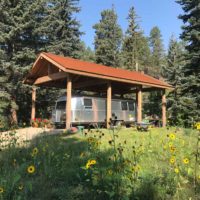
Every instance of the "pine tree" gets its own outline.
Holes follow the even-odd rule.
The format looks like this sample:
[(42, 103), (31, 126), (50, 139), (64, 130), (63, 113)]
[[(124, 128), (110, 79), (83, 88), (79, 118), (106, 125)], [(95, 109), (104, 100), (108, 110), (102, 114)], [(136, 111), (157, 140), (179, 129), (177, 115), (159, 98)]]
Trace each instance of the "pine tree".
[(51, 0), (53, 1), (49, 1), (47, 8), (48, 17), (44, 20), (44, 24), (46, 28), (46, 30), (42, 30), (47, 33), (48, 46), (47, 44), (46, 49), (46, 50), (54, 53), (72, 57), (77, 58), (79, 57), (79, 53), (82, 47), (82, 43), (81, 42), (80, 37), (83, 33), (80, 30), (80, 24), (77, 20), (74, 14), (80, 12), (80, 8), (78, 6), (79, 0)]
[[(28, 27), (30, 22), (26, 22), (25, 18), (27, 17), (27, 7), (29, 7), (26, 1), (20, 0), (22, 1), (6, 1), (2, 0), (0, 3), (0, 11), (1, 15), (0, 22), (0, 42), (2, 53), (4, 56), (3, 62), (1, 63), (1, 67), (4, 71), (4, 77), (7, 82), (4, 89), (9, 95), (9, 104), (11, 108), (10, 113), (12, 123), (17, 123), (17, 117), (16, 113), (17, 107), (16, 99), (17, 89), (20, 83), (18, 79), (22, 78), (23, 70), (23, 66), (26, 65), (26, 61), (31, 54), (26, 54), (27, 49), (25, 48), (23, 44), (27, 36), (26, 31), (23, 30)], [(5, 77), (7, 76), (9, 70), (9, 76)]]
[(143, 36), (143, 32), (140, 28), (138, 21), (138, 16), (136, 15), (134, 7), (131, 7), (129, 11), (128, 19), (128, 23), (129, 22), (127, 31), (123, 41), (122, 53), (123, 59), (123, 65), (124, 65), (126, 69), (138, 71), (138, 67), (140, 71), (142, 71), (148, 66), (149, 62), (150, 52), (147, 39)]
[(185, 125), (190, 125), (195, 121), (200, 120), (200, 64), (200, 20), (199, 22), (200, 16), (200, 2), (195, 0), (176, 0), (182, 7), (184, 14), (178, 17), (184, 21), (184, 26), (182, 27), (183, 31), (180, 37), (185, 41), (187, 53), (186, 52), (185, 57), (186, 63), (183, 69), (184, 77), (182, 80), (183, 89), (182, 90), (184, 108), (185, 120)]
[(155, 77), (155, 75), (159, 75), (161, 71), (161, 66), (163, 61), (164, 55), (164, 51), (162, 41), (162, 36), (159, 28), (156, 26), (155, 28), (154, 26), (150, 32), (150, 35), (149, 40), (151, 51), (152, 57), (151, 61), (152, 65), (152, 69)]
[(109, 66), (118, 67), (120, 62), (120, 53), (119, 55), (121, 45), (122, 35), (122, 31), (120, 27), (117, 23), (117, 16), (113, 8), (112, 10), (105, 10), (101, 12), (101, 17), (100, 22), (94, 25), (93, 27), (95, 30), (95, 39), (94, 43), (95, 47), (95, 52), (96, 62), (99, 63)]
[(80, 52), (79, 51), (79, 56), (78, 57), (82, 60), (88, 61), (95, 62), (95, 54), (93, 50), (89, 47), (86, 47), (85, 43), (83, 41), (82, 44), (82, 48)]
[[(79, 22), (75, 19), (74, 14), (80, 10), (76, 6), (77, 0), (67, 0), (63, 1), (55, 0), (50, 1), (46, 0), (34, 0), (30, 1), (22, 0), (17, 1), (3, 0), (0, 3), (0, 11), (1, 15), (0, 22), (0, 47), (3, 54), (4, 55), (3, 66), (10, 70), (11, 74), (7, 80), (7, 87), (6, 91), (8, 92), (10, 99), (10, 114), (13, 122), (17, 124), (17, 117), (16, 113), (18, 109), (19, 120), (28, 122), (30, 118), (30, 112), (31, 98), (31, 91), (30, 87), (23, 84), (22, 82), (25, 75), (32, 65), (38, 53), (42, 51), (50, 51), (64, 55), (76, 57), (79, 55), (78, 50), (81, 45), (80, 40)], [(45, 105), (49, 106), (46, 102), (39, 101), (44, 98), (44, 94), (48, 93), (46, 89), (41, 89), (37, 94), (38, 103), (37, 108), (40, 111), (40, 107), (46, 109)], [(49, 100), (55, 95), (49, 95)], [(50, 94), (54, 93), (51, 90)]]
[(185, 52), (183, 43), (181, 42), (177, 42), (173, 35), (170, 40), (169, 45), (167, 59), (167, 65), (163, 67), (163, 76), (174, 88), (174, 90), (170, 91), (167, 97), (168, 101), (168, 110), (169, 118), (173, 119), (171, 121), (172, 125), (183, 125), (183, 121), (184, 115), (182, 108), (181, 94), (182, 88), (181, 86), (182, 82), (182, 74), (183, 67), (185, 63), (184, 58), (183, 56)]
[(9, 120), (8, 114), (9, 114), (11, 98), (9, 92), (7, 91), (9, 87), (8, 82), (10, 75), (11, 74), (9, 69), (8, 69), (6, 65), (3, 64), (4, 60), (4, 57), (3, 52), (4, 51), (0, 50), (0, 130), (2, 130), (6, 128), (8, 126)]
[[(149, 69), (148, 67), (149, 72), (148, 73), (153, 76), (157, 78), (160, 78), (161, 76), (161, 71), (164, 60), (164, 51), (162, 42), (161, 33), (158, 27), (153, 27), (151, 31), (150, 32), (149, 42), (151, 51), (151, 63)], [(161, 92), (159, 91), (154, 91), (149, 94), (147, 103), (145, 105), (147, 110), (149, 110), (149, 113), (147, 114), (161, 116), (161, 111), (159, 107), (157, 105), (161, 104)]]

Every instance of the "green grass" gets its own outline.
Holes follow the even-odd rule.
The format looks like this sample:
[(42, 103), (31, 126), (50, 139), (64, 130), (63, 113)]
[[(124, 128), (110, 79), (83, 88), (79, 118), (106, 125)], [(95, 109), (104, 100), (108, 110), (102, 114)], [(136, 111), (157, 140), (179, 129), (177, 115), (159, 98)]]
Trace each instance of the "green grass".
[[(11, 200), (40, 200), (93, 199), (139, 199), (143, 200), (172, 199), (197, 199), (200, 194), (200, 187), (199, 154), (196, 158), (198, 131), (171, 128), (167, 129), (158, 128), (152, 129), (148, 132), (139, 132), (132, 128), (126, 129), (122, 129), (115, 130), (84, 130), (83, 133), (79, 133), (72, 135), (63, 134), (59, 135), (49, 135), (46, 133), (41, 137), (36, 138), (28, 143), (24, 143), (23, 147), (17, 147), (14, 136), (11, 144), (6, 148), (1, 148), (0, 155), (0, 192), (3, 191), (0, 195), (0, 199)], [(35, 167), (34, 173), (28, 173), (27, 169), (30, 165)], [(96, 160), (95, 164), (86, 166), (89, 160)], [(186, 157), (190, 161), (187, 165), (183, 161)], [(172, 132), (175, 136), (175, 139), (169, 137)], [(176, 162), (170, 163), (172, 157)], [(175, 173), (175, 169), (179, 171), (179, 173)]]

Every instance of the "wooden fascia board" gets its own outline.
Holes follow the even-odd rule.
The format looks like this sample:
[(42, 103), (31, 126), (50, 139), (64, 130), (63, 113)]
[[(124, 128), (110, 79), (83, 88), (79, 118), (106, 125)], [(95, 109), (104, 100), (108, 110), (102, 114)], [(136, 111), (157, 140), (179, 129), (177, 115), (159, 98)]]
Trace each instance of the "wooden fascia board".
[(68, 73), (81, 75), (91, 77), (102, 79), (104, 79), (114, 81), (126, 83), (133, 84), (143, 85), (155, 87), (159, 88), (168, 89), (174, 89), (170, 86), (166, 86), (154, 84), (148, 83), (137, 81), (133, 81), (131, 80), (118, 78), (109, 76), (101, 75), (98, 74), (85, 72), (76, 70), (68, 69), (59, 64), (60, 63), (55, 62), (55, 61), (44, 54), (41, 54), (42, 58), (43, 57), (50, 62), (62, 70)]
[(36, 85), (37, 85), (51, 81), (56, 80), (63, 79), (61, 78), (66, 78), (67, 76), (68, 75), (64, 72), (59, 72), (57, 73), (49, 74), (49, 75), (37, 78), (34, 83)]
[(63, 71), (66, 71), (66, 68), (65, 68), (61, 65), (56, 62), (55, 61), (44, 54), (42, 52), (41, 57), (42, 57), (46, 59), (48, 61), (56, 66)]

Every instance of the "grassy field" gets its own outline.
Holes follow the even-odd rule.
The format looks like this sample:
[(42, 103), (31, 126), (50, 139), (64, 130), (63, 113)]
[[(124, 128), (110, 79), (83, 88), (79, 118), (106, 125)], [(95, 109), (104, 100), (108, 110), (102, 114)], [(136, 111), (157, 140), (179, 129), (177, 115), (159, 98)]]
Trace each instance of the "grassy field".
[[(14, 132), (10, 132), (12, 140), (9, 145), (5, 147), (1, 146), (0, 157), (0, 199), (7, 200), (49, 200), (86, 199), (90, 200), (97, 199), (101, 200), (112, 199), (155, 200), (160, 199), (166, 200), (168, 199), (173, 200), (199, 199), (200, 193), (200, 178), (198, 136), (197, 130), (168, 128), (169, 129), (155, 128), (147, 132), (139, 132), (132, 128), (127, 129), (121, 128), (113, 130), (87, 130), (71, 135), (64, 133), (57, 135), (49, 135), (45, 132), (42, 137), (35, 138), (34, 140), (25, 143), (20, 147), (16, 145), (18, 140), (15, 136)], [(2, 146), (4, 141), (0, 141)]]

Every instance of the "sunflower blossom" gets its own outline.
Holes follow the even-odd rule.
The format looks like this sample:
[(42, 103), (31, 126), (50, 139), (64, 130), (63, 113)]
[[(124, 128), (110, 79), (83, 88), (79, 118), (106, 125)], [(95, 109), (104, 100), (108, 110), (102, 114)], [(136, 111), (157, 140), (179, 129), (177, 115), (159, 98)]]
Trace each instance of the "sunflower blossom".
[(189, 163), (189, 159), (188, 158), (184, 158), (183, 161), (184, 164), (188, 164)]
[(0, 194), (4, 192), (4, 191), (3, 187), (0, 187)]
[(170, 159), (170, 163), (173, 164), (175, 163), (175, 158), (173, 157), (171, 158)]
[(27, 172), (30, 174), (33, 174), (35, 171), (35, 167), (32, 165), (31, 165), (27, 168)]
[(177, 168), (175, 168), (174, 171), (177, 175), (179, 173), (179, 169)]
[(94, 160), (88, 160), (85, 167), (87, 168), (85, 169), (88, 169), (92, 166), (96, 164), (96, 160), (92, 159)]
[(171, 140), (175, 140), (176, 137), (174, 133), (171, 133), (169, 136), (169, 137)]
[(32, 151), (31, 156), (33, 157), (37, 155), (39, 151), (37, 147), (35, 147)]

